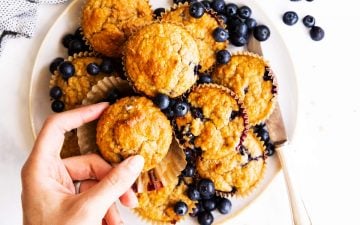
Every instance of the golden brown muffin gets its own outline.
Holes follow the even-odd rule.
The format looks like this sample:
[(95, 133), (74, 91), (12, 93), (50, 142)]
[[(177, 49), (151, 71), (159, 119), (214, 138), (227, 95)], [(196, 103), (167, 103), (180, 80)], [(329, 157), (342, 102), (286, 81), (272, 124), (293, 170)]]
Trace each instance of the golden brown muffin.
[(80, 149), (78, 144), (78, 140), (76, 130), (71, 130), (73, 131), (66, 132), (64, 136), (65, 136), (63, 145), (60, 153), (60, 157), (62, 158), (66, 158), (80, 155)]
[(266, 167), (265, 154), (265, 147), (263, 142), (250, 130), (241, 148), (240, 153), (231, 153), (220, 159), (214, 160), (210, 160), (200, 157), (197, 162), (197, 171), (201, 177), (211, 179), (214, 183), (216, 190), (223, 192), (232, 192), (236, 191), (236, 194), (240, 196), (245, 196), (249, 194), (259, 182), (263, 178)]
[(220, 66), (215, 69), (212, 75), (214, 82), (230, 88), (237, 94), (244, 103), (244, 105), (248, 113), (250, 125), (256, 125), (266, 120), (272, 112), (274, 108), (276, 100), (276, 86), (274, 83), (274, 78), (267, 63), (260, 56), (250, 53), (240, 53), (232, 56), (232, 57), (229, 63)]
[(226, 28), (219, 18), (217, 19), (215, 14), (211, 11), (207, 11), (201, 18), (195, 18), (190, 15), (189, 10), (189, 5), (186, 3), (175, 6), (169, 11), (165, 13), (162, 17), (162, 21), (174, 22), (183, 24), (190, 33), (194, 38), (197, 44), (200, 54), (200, 63), (201, 67), (198, 71), (203, 72), (211, 68), (215, 64), (216, 60), (216, 52), (223, 49), (227, 48), (227, 42), (216, 42), (213, 37), (213, 31), (218, 27)]
[(175, 97), (179, 96), (185, 92), (197, 81), (194, 72), (194, 68), (199, 62), (199, 52), (196, 43), (191, 35), (182, 27), (169, 23), (154, 23), (143, 28), (129, 39), (126, 45), (124, 60), (125, 69), (130, 82), (134, 85), (135, 89), (149, 96), (154, 96), (159, 93), (165, 94), (171, 97)]
[(128, 37), (140, 27), (149, 24), (152, 19), (152, 10), (147, 0), (134, 0), (130, 1), (126, 0), (88, 0), (83, 9), (81, 23), (84, 35), (86, 39), (94, 49), (96, 51), (110, 57), (120, 57), (123, 52), (123, 46)]
[(173, 207), (178, 201), (182, 201), (187, 204), (188, 208), (188, 213), (191, 213), (193, 208), (195, 208), (195, 202), (188, 198), (186, 194), (187, 186), (183, 183), (177, 186), (177, 181), (161, 189), (155, 191), (140, 193), (138, 195), (138, 206), (135, 210), (144, 220), (149, 220), (153, 223), (154, 221), (158, 222), (174, 224), (183, 218), (175, 213)]
[(147, 171), (155, 167), (164, 157), (168, 152), (172, 139), (172, 128), (168, 119), (152, 101), (144, 97), (126, 97), (119, 100), (114, 104), (107, 108), (101, 116), (97, 125), (97, 129), (96, 142), (103, 157), (109, 162), (118, 163), (130, 156), (138, 154), (142, 155), (145, 159), (145, 163), (143, 171)]
[(235, 152), (248, 129), (247, 124), (246, 113), (239, 102), (236, 98), (235, 94), (228, 89), (224, 87), (212, 84), (198, 86), (192, 90), (187, 98), (190, 108), (189, 112), (183, 117), (179, 117), (175, 119), (175, 128), (176, 136), (183, 147), (194, 149), (198, 148), (202, 150), (202, 157), (209, 159), (218, 159), (224, 157), (230, 153)]

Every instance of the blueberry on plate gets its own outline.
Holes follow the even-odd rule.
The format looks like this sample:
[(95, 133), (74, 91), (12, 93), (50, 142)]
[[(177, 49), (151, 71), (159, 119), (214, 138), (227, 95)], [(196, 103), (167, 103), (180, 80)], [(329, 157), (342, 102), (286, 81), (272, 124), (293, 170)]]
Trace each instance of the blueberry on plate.
[(205, 9), (206, 10), (210, 10), (211, 8), (211, 2), (207, 0), (204, 0), (200, 2), (203, 4), (203, 5)]
[(63, 102), (59, 100), (54, 100), (56, 101), (53, 101), (51, 105), (51, 109), (55, 112), (62, 112), (64, 110), (65, 106)]
[(231, 58), (231, 55), (229, 51), (225, 50), (221, 50), (217, 52), (216, 55), (216, 59), (217, 63), (221, 64), (225, 64), (229, 62)]
[(200, 225), (211, 225), (213, 223), (214, 219), (214, 218), (211, 212), (203, 211), (205, 212), (201, 212), (198, 216), (198, 221)]
[(66, 80), (70, 78), (70, 77), (74, 75), (75, 71), (75, 68), (71, 62), (65, 61), (63, 62), (59, 65), (59, 71), (63, 79)]
[(103, 59), (102, 63), (100, 64), (100, 68), (103, 73), (110, 74), (113, 72), (114, 72), (114, 66), (111, 60), (109, 59)]
[(247, 6), (243, 6), (238, 9), (238, 14), (240, 18), (245, 19), (249, 18), (251, 16), (252, 12), (251, 8)]
[(50, 89), (50, 93), (49, 94), (51, 98), (56, 99), (54, 100), (60, 99), (60, 98), (62, 95), (62, 91), (60, 87), (56, 86), (55, 86)]
[(184, 176), (185, 177), (193, 177), (195, 174), (195, 167), (189, 163), (188, 163), (184, 170), (183, 169), (182, 173)]
[(195, 206), (196, 207), (192, 209), (194, 210), (189, 214), (191, 217), (195, 217), (199, 215), (200, 213), (204, 212), (204, 209), (201, 203), (196, 203)]
[(304, 25), (309, 28), (313, 27), (315, 24), (315, 19), (314, 17), (310, 15), (306, 15), (303, 19), (303, 21), (302, 19)]
[(225, 198), (220, 198), (217, 203), (217, 207), (218, 211), (222, 214), (227, 214), (231, 211), (232, 205), (231, 201), (229, 199)]
[(230, 3), (225, 6), (225, 11), (227, 16), (232, 17), (236, 15), (238, 9), (237, 5), (233, 3)]
[(255, 28), (257, 24), (257, 21), (255, 19), (251, 18), (247, 18), (245, 21), (245, 23), (247, 26), (249, 30), (251, 30)]
[(64, 60), (64, 58), (58, 57), (59, 58), (55, 58), (51, 63), (49, 67), (49, 69), (52, 74), (54, 74), (54, 73), (58, 68), (58, 67)]
[(226, 29), (219, 27), (217, 27), (213, 32), (213, 36), (216, 42), (225, 42), (229, 37), (229, 33)]
[(325, 34), (324, 30), (321, 27), (317, 26), (313, 26), (310, 30), (310, 35), (311, 39), (315, 41), (319, 41), (323, 39), (325, 35)]
[(211, 180), (207, 179), (203, 179), (198, 182), (198, 189), (202, 198), (205, 199), (209, 199), (214, 196), (215, 192), (215, 189), (214, 184)]
[(182, 201), (177, 202), (174, 206), (174, 212), (178, 215), (182, 216), (186, 215), (186, 214), (188, 211), (188, 207), (186, 203)]
[(275, 147), (273, 143), (269, 142), (266, 144), (266, 152), (265, 152), (267, 156), (272, 156), (275, 152)]
[(259, 41), (265, 41), (269, 38), (271, 33), (269, 28), (265, 25), (259, 25), (255, 27), (253, 33), (254, 37)]
[(224, 14), (225, 12), (225, 10), (226, 4), (224, 0), (213, 0), (211, 4), (213, 10), (218, 13)]
[(243, 22), (239, 22), (241, 23), (237, 23), (233, 28), (231, 34), (233, 34), (237, 36), (248, 36), (248, 30), (249, 32), (248, 26)]
[(174, 106), (173, 112), (174, 110), (174, 114), (176, 117), (180, 117), (185, 116), (189, 109), (189, 105), (185, 102), (177, 102)]
[(298, 19), (298, 16), (296, 12), (292, 11), (287, 11), (289, 12), (285, 12), (282, 19), (283, 19), (283, 22), (287, 25), (291, 26), (297, 23)]
[(212, 82), (212, 78), (208, 75), (201, 75), (203, 76), (199, 76), (199, 78), (198, 83), (201, 84), (211, 83)]
[(195, 2), (191, 4), (189, 8), (189, 12), (192, 17), (196, 18), (200, 18), (204, 15), (205, 11), (205, 9), (204, 5), (200, 2)]
[(82, 32), (82, 28), (80, 27), (78, 27), (74, 33), (75, 38), (79, 40), (82, 40), (83, 38)]
[(235, 46), (240, 47), (246, 45), (248, 42), (248, 35), (232, 35), (230, 38), (230, 42)]
[(94, 76), (99, 74), (100, 73), (100, 69), (99, 65), (98, 65), (95, 63), (91, 63), (87, 65), (87, 73), (89, 73), (89, 74)]
[(156, 105), (162, 110), (163, 110), (169, 107), (170, 101), (169, 97), (166, 95), (161, 93), (157, 95), (156, 95), (153, 101), (154, 101), (155, 105)]
[(187, 195), (191, 200), (196, 201), (201, 199), (200, 192), (194, 187), (189, 187), (187, 191)]
[(66, 34), (62, 39), (62, 43), (65, 48), (69, 48), (70, 44), (71, 41), (75, 39), (75, 36), (72, 34)]
[(217, 18), (223, 22), (225, 24), (229, 23), (228, 22), (228, 17), (223, 14), (219, 14), (218, 13)]
[(260, 137), (262, 141), (266, 143), (270, 140), (269, 133), (264, 127), (263, 129), (259, 129), (257, 132), (258, 136)]
[(84, 45), (82, 41), (77, 39), (75, 39), (71, 41), (69, 45), (68, 51), (69, 55), (74, 55), (72, 54), (78, 53), (84, 50)]
[(216, 209), (216, 205), (215, 198), (210, 198), (212, 199), (206, 199), (202, 201), (203, 206), (206, 211), (214, 211), (212, 210)]

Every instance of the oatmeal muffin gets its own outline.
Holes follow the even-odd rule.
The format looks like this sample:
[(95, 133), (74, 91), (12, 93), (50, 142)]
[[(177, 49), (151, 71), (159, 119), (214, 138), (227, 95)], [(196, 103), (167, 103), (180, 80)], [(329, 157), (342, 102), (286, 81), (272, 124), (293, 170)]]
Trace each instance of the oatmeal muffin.
[(204, 15), (200, 18), (195, 18), (190, 15), (189, 11), (189, 7), (188, 2), (184, 4), (176, 5), (169, 11), (162, 15), (162, 21), (173, 22), (183, 24), (184, 26), (194, 38), (197, 44), (200, 54), (200, 63), (201, 67), (198, 71), (203, 72), (211, 68), (215, 64), (216, 60), (216, 52), (225, 49), (227, 46), (227, 42), (216, 42), (213, 36), (214, 30), (219, 27), (225, 28), (225, 26), (220, 19), (217, 18), (214, 12), (210, 11), (206, 11)]
[(199, 62), (199, 52), (196, 43), (191, 35), (183, 27), (169, 23), (154, 23), (141, 29), (134, 35), (129, 38), (125, 48), (124, 65), (128, 78), (136, 90), (152, 97), (159, 93), (165, 94), (171, 97), (178, 97), (189, 89), (196, 81), (196, 77), (194, 73), (194, 68)]
[(210, 179), (214, 182), (215, 188), (218, 191), (228, 193), (235, 193), (239, 196), (247, 196), (262, 179), (266, 168), (265, 153), (265, 147), (263, 142), (251, 131), (250, 130), (243, 144), (240, 149), (240, 153), (236, 152), (230, 153), (222, 158), (216, 160), (206, 159), (203, 157), (199, 157), (197, 164), (197, 171), (201, 177)]
[(241, 143), (245, 136), (248, 128), (247, 121), (247, 115), (241, 104), (237, 99), (235, 94), (225, 87), (211, 84), (207, 84), (198, 86), (192, 90), (187, 98), (189, 104), (190, 110), (185, 116), (176, 118), (174, 123), (176, 136), (180, 143), (184, 148), (197, 149), (201, 149), (203, 157), (207, 159), (218, 159), (235, 152)]
[(248, 113), (250, 125), (256, 125), (266, 120), (272, 112), (274, 108), (276, 100), (277, 88), (274, 81), (274, 77), (266, 61), (259, 56), (252, 53), (245, 53), (239, 53), (232, 56), (230, 62), (224, 65), (219, 66), (214, 70), (212, 75), (214, 82), (226, 86), (234, 91), (244, 103), (244, 105)]
[(172, 128), (169, 121), (159, 108), (154, 105), (152, 101), (144, 97), (126, 97), (120, 99), (115, 103), (107, 108), (101, 116), (97, 125), (96, 142), (103, 157), (109, 162), (118, 163), (130, 156), (138, 154), (142, 155), (145, 159), (145, 163), (143, 171), (147, 171), (153, 168), (164, 158), (168, 151), (172, 140)]
[(152, 21), (152, 10), (147, 0), (134, 0), (130, 1), (126, 0), (87, 0), (83, 9), (82, 15), (81, 24), (83, 30), (84, 36), (93, 48), (96, 51), (110, 57), (120, 57), (123, 52), (123, 46), (128, 37), (140, 27), (146, 25)]

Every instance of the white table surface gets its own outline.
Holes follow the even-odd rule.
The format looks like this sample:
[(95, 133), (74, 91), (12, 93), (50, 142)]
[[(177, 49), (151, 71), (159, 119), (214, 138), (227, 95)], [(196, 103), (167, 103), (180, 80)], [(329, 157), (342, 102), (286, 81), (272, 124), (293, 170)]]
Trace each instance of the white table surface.
[[(360, 125), (360, 88), (358, 83), (360, 75), (358, 55), (354, 55), (359, 52), (359, 25), (355, 22), (360, 20), (360, 16), (354, 1), (343, 1), (339, 2), (322, 0), (292, 2), (288, 0), (258, 0), (259, 4), (268, 15), (285, 40), (296, 69), (299, 88), (299, 109), (297, 130), (291, 153), (293, 166), (297, 169), (298, 180), (302, 190), (302, 194), (314, 224), (360, 224), (358, 205), (360, 199), (359, 172), (360, 171), (358, 134)], [(0, 59), (0, 205), (0, 224), (22, 224), (20, 170), (30, 151), (33, 141), (29, 118), (28, 96), (30, 76), (37, 51), (44, 36), (54, 21), (68, 4), (59, 5), (42, 5), (39, 10), (37, 31), (32, 39), (21, 38), (9, 41)], [(258, 199), (238, 217), (239, 223), (253, 225), (291, 225), (291, 217), (283, 178), (281, 172)], [(289, 10), (296, 10), (301, 18), (308, 14), (315, 16), (318, 25), (322, 26), (326, 32), (325, 39), (320, 42), (311, 41), (306, 30), (300, 21), (293, 28), (283, 24), (281, 19), (282, 13)]]

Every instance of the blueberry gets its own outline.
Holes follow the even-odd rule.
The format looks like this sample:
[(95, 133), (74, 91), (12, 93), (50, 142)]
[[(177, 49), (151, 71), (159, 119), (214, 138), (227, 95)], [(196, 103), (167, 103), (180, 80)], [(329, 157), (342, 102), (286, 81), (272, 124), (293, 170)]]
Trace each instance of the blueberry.
[(100, 68), (103, 73), (110, 74), (113, 72), (114, 72), (114, 66), (111, 60), (109, 59), (103, 59), (102, 63), (100, 64)]
[(194, 207), (192, 213), (188, 214), (192, 217), (195, 217), (199, 215), (200, 213), (204, 212), (204, 209), (201, 203), (196, 203), (195, 205), (195, 209)]
[(270, 140), (269, 133), (264, 127), (263, 129), (259, 129), (257, 132), (258, 135), (261, 139), (263, 141), (266, 143)]
[(324, 30), (321, 27), (317, 26), (313, 26), (310, 30), (310, 35), (311, 39), (315, 41), (319, 41), (323, 39), (325, 35), (325, 34)]
[(201, 199), (200, 192), (194, 187), (189, 187), (187, 191), (187, 195), (191, 200), (196, 201)]
[(232, 31), (231, 34), (233, 34), (237, 36), (248, 36), (248, 30), (249, 30), (247, 25), (245, 23), (241, 22), (239, 23), (234, 26)]
[(263, 41), (267, 40), (270, 36), (271, 33), (269, 28), (265, 25), (259, 25), (255, 27), (253, 33), (254, 37), (259, 41)]
[(205, 11), (205, 9), (204, 5), (200, 2), (194, 2), (196, 3), (192, 3), (189, 8), (189, 12), (192, 17), (196, 18), (200, 18), (204, 15)]
[(186, 215), (187, 211), (188, 213), (188, 208), (187, 204), (182, 201), (177, 202), (174, 206), (174, 212), (178, 215), (182, 216)]
[(273, 143), (269, 142), (266, 144), (266, 155), (268, 156), (272, 156), (275, 152), (275, 147)]
[(54, 73), (58, 68), (58, 67), (64, 60), (64, 58), (58, 57), (59, 58), (55, 58), (51, 63), (49, 69), (52, 74), (54, 74)]
[(313, 27), (315, 24), (315, 19), (314, 17), (310, 15), (306, 15), (303, 19), (303, 21), (302, 19), (304, 25), (309, 28)]
[(158, 8), (154, 10), (154, 18), (156, 19), (161, 18), (161, 14), (165, 12), (165, 8)]
[(217, 18), (223, 22), (225, 25), (228, 21), (228, 17), (227, 17), (223, 14), (218, 14)]
[(94, 76), (99, 74), (100, 73), (100, 69), (99, 65), (98, 65), (95, 63), (91, 63), (87, 65), (87, 73)]
[(225, 6), (225, 11), (227, 16), (232, 17), (236, 15), (238, 9), (237, 5), (233, 3), (230, 3)]
[(163, 94), (159, 93), (161, 94), (156, 95), (153, 101), (154, 101), (155, 105), (156, 105), (162, 110), (163, 110), (169, 107), (170, 101), (169, 97), (167, 95)]
[(245, 23), (247, 26), (249, 30), (251, 30), (255, 28), (257, 24), (257, 21), (255, 19), (251, 18), (247, 18), (245, 21)]
[(271, 75), (270, 76), (269, 71), (270, 70), (266, 69), (264, 75), (263, 76), (263, 80), (266, 81), (271, 81), (273, 79)]
[(219, 27), (217, 27), (213, 32), (213, 37), (216, 42), (224, 42), (229, 38), (229, 34), (227, 30), (223, 28)]
[(53, 101), (51, 105), (51, 109), (55, 112), (62, 112), (64, 110), (65, 106), (63, 102), (59, 100), (54, 100), (56, 101)]
[(298, 16), (296, 12), (292, 11), (287, 11), (289, 12), (285, 12), (282, 19), (285, 24), (290, 26), (296, 24), (298, 20)]
[(199, 69), (200, 71), (202, 67), (199, 63), (199, 65), (196, 65), (194, 68), (194, 73), (197, 75), (199, 73)]
[(211, 212), (205, 212), (207, 211), (200, 213), (198, 216), (198, 221), (200, 225), (211, 225), (213, 223), (214, 219), (214, 218)]
[(194, 118), (198, 118), (203, 119), (203, 114), (201, 108), (199, 108), (191, 107), (191, 113)]
[(207, 211), (211, 211), (215, 209), (216, 209), (216, 203), (214, 198), (210, 198), (212, 199), (206, 199), (202, 201), (204, 209)]
[(236, 25), (241, 24), (239, 23), (243, 23), (241, 19), (237, 16), (236, 17), (232, 17), (228, 19), (227, 26), (228, 24), (228, 29), (230, 32), (231, 34)]
[(185, 0), (173, 0), (174, 5), (175, 4), (184, 3), (187, 1)]
[(226, 64), (230, 61), (231, 57), (231, 55), (229, 51), (225, 50), (221, 50), (217, 52), (216, 55), (216, 59), (217, 63), (222, 64)]
[(174, 105), (174, 114), (176, 117), (180, 117), (185, 116), (189, 109), (189, 105), (185, 102), (179, 102)]
[(66, 34), (62, 39), (62, 43), (65, 48), (69, 48), (70, 44), (71, 41), (75, 39), (75, 36), (72, 34)]
[(251, 16), (252, 12), (252, 10), (247, 6), (243, 6), (238, 9), (238, 14), (240, 18), (245, 19), (249, 18)]
[(114, 104), (116, 101), (122, 97), (120, 91), (117, 89), (113, 89), (108, 93), (107, 97), (107, 101), (111, 104)]
[(75, 39), (70, 42), (68, 51), (69, 55), (74, 55), (72, 54), (78, 53), (84, 50), (83, 48), (84, 48), (83, 42), (77, 39)]
[(63, 62), (59, 65), (59, 71), (63, 79), (66, 80), (70, 78), (70, 77), (74, 75), (75, 71), (75, 68), (71, 62), (65, 61)]
[(182, 174), (186, 177), (193, 177), (195, 174), (195, 167), (192, 165), (188, 163), (184, 170), (183, 169)]
[(221, 198), (217, 203), (217, 207), (218, 211), (222, 214), (227, 214), (231, 211), (232, 205), (231, 201), (229, 199), (225, 198)]
[(218, 13), (225, 13), (225, 10), (226, 4), (224, 0), (213, 0), (211, 4), (213, 10)]
[(199, 181), (198, 185), (198, 189), (202, 198), (204, 199), (208, 199), (215, 195), (215, 189), (214, 184), (211, 180), (207, 179), (203, 179)]
[(208, 75), (203, 75), (199, 77), (198, 83), (201, 84), (211, 83), (212, 82), (212, 78)]
[(80, 28), (79, 26), (74, 33), (75, 38), (81, 40), (83, 39), (82, 30), (81, 26)]
[(211, 8), (211, 2), (207, 0), (205, 0), (201, 1), (201, 2), (206, 10), (210, 10)]
[(265, 123), (261, 123), (254, 126), (254, 132), (257, 133), (262, 129), (265, 129)]
[(61, 88), (57, 86), (52, 87), (50, 90), (50, 94), (49, 92), (50, 97), (57, 100), (58, 98), (59, 100), (62, 95), (63, 94)]
[(230, 42), (235, 46), (240, 47), (246, 45), (248, 42), (248, 36), (246, 35), (239, 35), (241, 36), (236, 35), (232, 35), (230, 38)]

